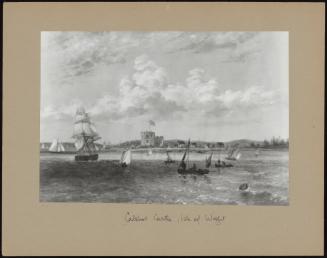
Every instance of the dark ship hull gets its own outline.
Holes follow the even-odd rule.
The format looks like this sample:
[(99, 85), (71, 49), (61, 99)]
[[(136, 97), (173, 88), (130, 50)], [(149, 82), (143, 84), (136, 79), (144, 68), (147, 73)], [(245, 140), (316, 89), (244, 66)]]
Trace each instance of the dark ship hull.
[(185, 174), (201, 175), (208, 174), (209, 172), (209, 170), (207, 169), (195, 169), (191, 168), (189, 169), (185, 169), (179, 168), (178, 171), (179, 174), (187, 175)]
[(225, 159), (229, 160), (236, 161), (237, 159), (233, 157), (226, 157)]
[(175, 163), (175, 161), (173, 160), (165, 160), (164, 163), (167, 164)]
[(43, 153), (47, 153), (58, 154), (74, 154), (77, 152), (75, 151), (63, 151), (59, 152), (46, 150), (42, 150), (39, 152)]
[(226, 164), (224, 165), (215, 163), (215, 167), (218, 168), (230, 167), (234, 167), (233, 166), (232, 164)]
[(98, 154), (77, 154), (75, 157), (75, 161), (94, 161), (98, 160)]

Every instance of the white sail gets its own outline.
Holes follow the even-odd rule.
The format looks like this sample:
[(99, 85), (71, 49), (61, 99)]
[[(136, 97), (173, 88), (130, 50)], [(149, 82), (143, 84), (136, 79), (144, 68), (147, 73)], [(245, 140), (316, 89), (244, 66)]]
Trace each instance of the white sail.
[(236, 158), (235, 156), (236, 160), (240, 159), (241, 155), (240, 151), (236, 156)]
[(42, 142), (41, 149), (45, 149), (45, 144), (43, 143)]
[(56, 139), (54, 140), (53, 141), (49, 149), (49, 151), (56, 152), (58, 148), (58, 140)]
[(152, 155), (152, 149), (149, 149), (148, 151), (148, 155)]
[(233, 152), (232, 156), (235, 158), (240, 154), (240, 150), (238, 148)]
[(94, 152), (99, 151), (99, 147), (95, 145), (95, 141), (101, 138), (98, 134), (94, 125), (91, 121), (89, 116), (87, 112), (86, 114), (84, 107), (79, 107), (76, 112), (74, 128), (73, 133), (73, 138), (75, 138), (75, 146), (78, 152), (79, 151)]
[(131, 163), (132, 156), (130, 148), (129, 150), (123, 152), (121, 159), (121, 163), (123, 164), (124, 162), (127, 166), (128, 165)]
[(126, 151), (124, 150), (122, 153), (120, 161), (120, 163), (123, 163)]
[(62, 143), (59, 143), (58, 146), (58, 152), (64, 152), (65, 150), (65, 149)]
[(75, 147), (78, 152), (84, 145), (84, 141), (83, 138), (77, 138), (74, 144), (75, 144)]

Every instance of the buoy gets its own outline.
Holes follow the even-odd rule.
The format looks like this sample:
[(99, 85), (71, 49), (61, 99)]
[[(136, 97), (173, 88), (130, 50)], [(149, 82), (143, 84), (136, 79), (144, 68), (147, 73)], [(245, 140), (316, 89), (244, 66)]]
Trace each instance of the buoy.
[(248, 189), (248, 184), (246, 183), (244, 183), (239, 186), (239, 190), (243, 191), (247, 189)]

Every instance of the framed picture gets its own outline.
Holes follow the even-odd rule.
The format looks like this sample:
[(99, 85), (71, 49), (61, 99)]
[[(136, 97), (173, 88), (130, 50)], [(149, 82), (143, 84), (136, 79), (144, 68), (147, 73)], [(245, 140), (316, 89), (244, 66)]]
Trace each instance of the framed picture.
[(8, 255), (311, 255), (323, 255), (323, 209), (324, 61), (324, 5), (319, 3), (166, 3), (5, 3), (4, 8), (4, 48), (3, 221), (3, 254)]

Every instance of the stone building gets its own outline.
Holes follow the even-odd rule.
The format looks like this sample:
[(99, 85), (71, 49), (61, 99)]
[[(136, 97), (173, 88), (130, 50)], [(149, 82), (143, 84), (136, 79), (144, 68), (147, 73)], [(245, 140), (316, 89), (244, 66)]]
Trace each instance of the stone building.
[(155, 144), (155, 133), (152, 131), (145, 131), (141, 132), (141, 145), (144, 146), (154, 146)]
[(155, 146), (160, 146), (158, 147), (163, 146), (164, 142), (164, 137), (162, 136), (155, 136)]
[(164, 141), (164, 137), (162, 136), (155, 136), (155, 132), (151, 131), (145, 131), (141, 132), (141, 146), (154, 146), (158, 147), (163, 146)]

